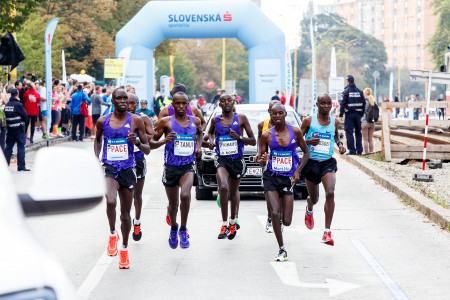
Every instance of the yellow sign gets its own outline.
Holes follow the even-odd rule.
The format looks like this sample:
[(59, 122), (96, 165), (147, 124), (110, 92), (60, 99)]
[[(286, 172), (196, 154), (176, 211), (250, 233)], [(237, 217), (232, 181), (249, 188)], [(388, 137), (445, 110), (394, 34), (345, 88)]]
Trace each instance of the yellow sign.
[(116, 59), (108, 58), (110, 59), (105, 59), (104, 72), (104, 78), (122, 78), (123, 76), (123, 59), (120, 58)]

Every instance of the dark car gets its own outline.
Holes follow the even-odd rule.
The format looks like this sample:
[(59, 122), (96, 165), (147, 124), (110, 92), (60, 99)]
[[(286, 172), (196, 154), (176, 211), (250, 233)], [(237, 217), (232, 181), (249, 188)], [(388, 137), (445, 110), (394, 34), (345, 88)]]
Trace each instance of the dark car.
[[(197, 164), (198, 185), (196, 187), (196, 198), (199, 200), (208, 200), (213, 199), (213, 192), (217, 191), (218, 186), (216, 176), (216, 168), (214, 162), (216, 156), (216, 152), (207, 148), (203, 148), (201, 160)], [(262, 168), (255, 161), (257, 150), (256, 146), (244, 146), (244, 158), (246, 165), (246, 172), (240, 181), (239, 191), (256, 192), (263, 191), (261, 179), (262, 175)], [(256, 139), (258, 132), (258, 123), (269, 117), (267, 104), (244, 104), (236, 106), (236, 112), (246, 115), (250, 123), (253, 132)], [(300, 118), (292, 107), (286, 106), (287, 113), (286, 122), (299, 128), (301, 124)], [(303, 178), (294, 186), (295, 199), (305, 199), (307, 196), (307, 191)], [(221, 108), (217, 107), (210, 116), (207, 123), (205, 132), (208, 132), (212, 119), (221, 113)], [(302, 151), (298, 149), (298, 153), (301, 158)]]

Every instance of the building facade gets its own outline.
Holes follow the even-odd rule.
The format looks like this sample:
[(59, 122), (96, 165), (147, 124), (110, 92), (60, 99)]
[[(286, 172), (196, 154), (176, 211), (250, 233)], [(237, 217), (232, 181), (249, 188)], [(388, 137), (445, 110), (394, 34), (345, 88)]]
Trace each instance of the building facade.
[(427, 70), (434, 70), (435, 66), (432, 60), (431, 54), (427, 46), (435, 30), (437, 22), (437, 17), (433, 15), (432, 0), (345, 0), (336, 2), (336, 14), (344, 18), (348, 24), (364, 32), (373, 36), (384, 43), (388, 57), (388, 63), (387, 67), (394, 68), (401, 68)]

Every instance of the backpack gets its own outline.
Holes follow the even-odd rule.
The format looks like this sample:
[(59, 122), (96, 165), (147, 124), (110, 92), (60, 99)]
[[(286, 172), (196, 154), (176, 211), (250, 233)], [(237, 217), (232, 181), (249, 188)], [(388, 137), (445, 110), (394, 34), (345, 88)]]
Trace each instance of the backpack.
[(365, 113), (366, 115), (366, 121), (369, 123), (374, 123), (378, 121), (379, 117), (379, 108), (377, 104), (375, 102), (373, 107), (369, 103), (369, 105)]

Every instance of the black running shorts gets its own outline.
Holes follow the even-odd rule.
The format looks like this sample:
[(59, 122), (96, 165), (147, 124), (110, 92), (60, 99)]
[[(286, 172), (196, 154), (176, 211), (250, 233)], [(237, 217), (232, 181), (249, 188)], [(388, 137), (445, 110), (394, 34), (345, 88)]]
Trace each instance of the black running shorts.
[(293, 188), (294, 184), (291, 181), (290, 177), (288, 176), (272, 175), (270, 171), (266, 170), (263, 174), (263, 187), (265, 192), (272, 191), (278, 191), (281, 197), (282, 196), (289, 195), (293, 195)]
[(241, 179), (244, 174), (245, 174), (246, 170), (246, 165), (243, 158), (241, 159), (231, 159), (221, 156), (217, 156), (215, 162), (216, 169), (217, 168), (222, 167), (226, 169), (231, 177), (235, 179)]
[(118, 182), (121, 187), (127, 187), (129, 190), (134, 191), (134, 190), (137, 180), (135, 168), (130, 168), (122, 170), (119, 172), (117, 172), (117, 169), (113, 166), (107, 164), (103, 164), (103, 166), (105, 173), (105, 177), (112, 178)]
[(165, 165), (162, 180), (164, 186), (167, 187), (174, 187), (180, 184), (179, 183), (180, 178), (188, 172), (193, 172), (194, 174), (194, 180), (195, 178), (195, 171), (194, 166), (193, 164), (189, 164), (187, 165), (175, 166)]
[(146, 162), (145, 158), (135, 158), (136, 164), (136, 174), (138, 182), (140, 180), (146, 179), (145, 178), (145, 176), (147, 171)]
[(317, 185), (322, 181), (322, 177), (326, 174), (332, 172), (337, 172), (337, 161), (332, 157), (329, 159), (321, 162), (309, 159), (301, 172), (302, 175), (308, 180), (312, 182)]

